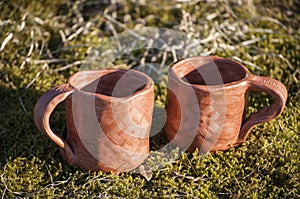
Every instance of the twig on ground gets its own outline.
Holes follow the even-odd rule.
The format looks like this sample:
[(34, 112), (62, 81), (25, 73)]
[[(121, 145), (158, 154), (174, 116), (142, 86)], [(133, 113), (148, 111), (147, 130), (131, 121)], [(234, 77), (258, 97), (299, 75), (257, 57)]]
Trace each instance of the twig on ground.
[(175, 48), (172, 48), (171, 53), (172, 51), (173, 62), (176, 62), (178, 60)]
[(116, 30), (111, 22), (107, 21), (107, 24), (109, 28), (113, 34), (113, 36), (115, 39), (115, 41), (119, 51), (123, 50), (122, 49), (122, 46), (118, 36), (118, 34)]
[(255, 38), (241, 42), (240, 45), (245, 46), (247, 46), (251, 44), (255, 43), (259, 41), (263, 41), (262, 40), (266, 38), (264, 37), (258, 37), (260, 38)]
[[(297, 192), (297, 189), (294, 189), (292, 190), (286, 194), (286, 197), (285, 195), (284, 199), (289, 198), (291, 197), (287, 197), (291, 194), (294, 193), (294, 195), (296, 190)], [(300, 196), (299, 194), (298, 196)]]
[(145, 64), (146, 57), (148, 56), (150, 48), (153, 46), (154, 40), (152, 39), (150, 39), (147, 45), (145, 52), (144, 51), (143, 56), (140, 61), (140, 64), (143, 65)]
[(221, 24), (219, 25), (216, 21), (215, 23), (215, 27), (218, 33), (219, 31), (220, 35), (222, 35), (229, 43), (233, 44), (232, 40), (230, 40), (232, 39), (228, 37), (226, 33), (224, 33), (222, 29), (224, 28), (222, 28), (223, 24)]
[(191, 176), (183, 175), (177, 172), (173, 171), (172, 170), (172, 174), (177, 177), (179, 177), (190, 180), (194, 182), (201, 181), (205, 181), (213, 179), (211, 178), (210, 178), (204, 175), (200, 177), (195, 177)]
[(44, 69), (49, 67), (48, 64), (45, 63), (43, 66), (42, 70), (41, 70), (38, 72), (37, 73), (33, 79), (28, 85), (27, 83), (26, 89), (28, 89), (36, 80)]
[(163, 53), (162, 60), (160, 66), (162, 69), (163, 65), (164, 67), (167, 59), (167, 51), (164, 51)]
[(127, 29), (126, 25), (118, 21), (114, 18), (106, 14), (103, 16), (109, 21), (123, 28), (123, 29)]
[(239, 57), (235, 56), (234, 56), (231, 58), (246, 65), (252, 66), (253, 67), (259, 70), (263, 70), (261, 67), (255, 64), (248, 61), (241, 60)]
[(50, 183), (51, 188), (53, 188), (54, 182), (53, 181), (53, 177), (50, 171), (49, 170), (48, 166), (45, 164), (45, 166), (50, 177), (51, 185)]
[(225, 8), (228, 14), (232, 16), (234, 19), (238, 19), (238, 18), (234, 12), (231, 8), (230, 4), (229, 4), (228, 0), (224, 0), (225, 4)]
[(21, 97), (18, 98), (18, 99), (25, 114), (28, 116), (29, 114), (26, 108), (25, 107)]
[(3, 51), (3, 50), (7, 44), (13, 37), (13, 33), (9, 33), (3, 41), (0, 48), (0, 52)]
[(41, 25), (44, 25), (45, 21), (40, 18), (36, 16), (35, 15), (34, 20), (35, 22)]
[(266, 55), (267, 56), (277, 57), (285, 61), (290, 69), (293, 71), (295, 70), (294, 66), (290, 63), (288, 59), (281, 54), (275, 54), (265, 53), (262, 53), (258, 54), (254, 56), (253, 57), (254, 61), (255, 60), (259, 57)]
[(4, 21), (0, 20), (0, 26), (2, 26), (7, 25), (12, 23), (12, 20), (8, 19), (9, 20), (2, 20)]
[(187, 159), (188, 162), (194, 173), (194, 174), (198, 176), (199, 175), (195, 168), (194, 167), (189, 159)]
[(56, 69), (53, 69), (53, 71), (57, 71), (56, 72), (65, 70), (73, 67), (76, 66), (86, 63), (83, 59), (82, 61), (76, 61), (72, 63)]
[(141, 165), (138, 167), (138, 171), (141, 176), (145, 177), (146, 180), (149, 181), (152, 179), (153, 173), (150, 168), (146, 165)]
[(31, 29), (30, 34), (31, 41), (30, 46), (30, 48), (27, 54), (27, 57), (30, 57), (33, 51), (34, 47), (34, 33), (33, 29)]
[(67, 40), (65, 32), (63, 30), (59, 30), (59, 33), (61, 37), (63, 43), (67, 42)]
[(7, 191), (12, 192), (8, 187), (6, 184), (6, 181), (5, 183), (4, 177), (6, 169), (6, 164), (3, 169), (3, 173), (0, 175), (1, 181), (5, 188), (4, 192), (3, 190), (2, 199), (6, 198), (5, 197), (6, 190)]
[(219, 32), (215, 32), (215, 29), (212, 29), (210, 32), (209, 36), (203, 39), (199, 39), (196, 41), (200, 44), (204, 44), (209, 42), (213, 40), (216, 40), (220, 35), (220, 33)]
[(294, 67), (290, 64), (289, 60), (286, 58), (281, 54), (268, 54), (271, 56), (279, 57), (281, 59), (285, 61), (290, 69), (294, 71)]
[(46, 64), (44, 63), (48, 64), (57, 63), (65, 62), (67, 60), (63, 59), (51, 59), (37, 60), (33, 60), (30, 58), (26, 58), (25, 61), (32, 64)]
[(286, 26), (281, 22), (278, 20), (274, 18), (270, 17), (263, 16), (263, 17), (258, 18), (261, 20), (266, 20), (279, 25), (285, 30), (287, 30)]
[(67, 41), (71, 41), (72, 40), (82, 33), (84, 31), (84, 27), (80, 27), (80, 28), (76, 30), (76, 32), (68, 36)]

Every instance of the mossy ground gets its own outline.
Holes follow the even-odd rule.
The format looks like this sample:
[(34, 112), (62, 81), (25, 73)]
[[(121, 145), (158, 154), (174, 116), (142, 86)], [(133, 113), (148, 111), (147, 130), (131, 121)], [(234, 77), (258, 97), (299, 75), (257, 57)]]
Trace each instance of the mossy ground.
[[(52, 197), (79, 198), (83, 197), (132, 198), (300, 198), (300, 99), (300, 5), (299, 1), (251, 0), (205, 1), (144, 1), (125, 0), (111, 1), (88, 1), (54, 0), (32, 1), (2, 0), (0, 4), (0, 105), (0, 194), (3, 198), (22, 197)], [(86, 172), (69, 166), (63, 161), (57, 147), (35, 128), (32, 117), (34, 106), (40, 96), (53, 86), (64, 83), (67, 77), (79, 70), (80, 64), (90, 50), (106, 38), (110, 37), (113, 31), (121, 32), (127, 29), (144, 26), (165, 27), (180, 31), (202, 42), (204, 52), (234, 59), (243, 62), (253, 74), (269, 76), (283, 82), (288, 90), (288, 100), (283, 114), (275, 120), (259, 125), (252, 130), (245, 144), (227, 151), (200, 156), (196, 153), (184, 155), (161, 170), (154, 171), (152, 179), (148, 182), (141, 175), (126, 173), (119, 175)], [(64, 108), (61, 104), (53, 114), (51, 120), (52, 128), (57, 132), (64, 132)], [(270, 98), (253, 92), (249, 105), (249, 112), (268, 106)], [(165, 90), (156, 85), (156, 101), (162, 103), (165, 99)], [(159, 147), (162, 137), (151, 138), (153, 148)], [(139, 58), (144, 55), (137, 52), (135, 57)]]

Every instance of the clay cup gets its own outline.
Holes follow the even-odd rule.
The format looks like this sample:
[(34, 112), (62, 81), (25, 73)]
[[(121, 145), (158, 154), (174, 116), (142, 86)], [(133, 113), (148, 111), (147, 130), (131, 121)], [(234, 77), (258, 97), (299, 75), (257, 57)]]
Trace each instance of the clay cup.
[[(34, 120), (38, 129), (59, 146), (60, 150), (65, 161), (72, 165), (87, 170), (119, 173), (132, 170), (139, 166), (148, 157), (149, 151), (149, 136), (152, 118), (152, 113), (154, 102), (154, 84), (151, 78), (145, 74), (135, 70), (107, 69), (102, 70), (88, 71), (81, 71), (76, 73), (69, 78), (66, 84), (57, 86), (42, 95), (35, 107), (34, 114)], [(56, 134), (51, 130), (49, 122), (50, 115), (58, 104), (65, 100), (66, 102), (66, 125), (67, 129), (65, 135), (60, 136)]]
[[(214, 56), (198, 56), (180, 60), (172, 65), (169, 70), (168, 100), (166, 105), (167, 119), (164, 127), (168, 140), (183, 149), (193, 153), (197, 148), (202, 152), (212, 152), (220, 150), (226, 150), (231, 147), (236, 146), (244, 142), (252, 128), (258, 124), (269, 121), (282, 113), (287, 99), (287, 91), (284, 85), (278, 81), (269, 77), (257, 76), (250, 73), (245, 66), (235, 61)], [(248, 91), (264, 92), (273, 97), (275, 102), (263, 109), (253, 113), (246, 117), (247, 101), (247, 95)]]

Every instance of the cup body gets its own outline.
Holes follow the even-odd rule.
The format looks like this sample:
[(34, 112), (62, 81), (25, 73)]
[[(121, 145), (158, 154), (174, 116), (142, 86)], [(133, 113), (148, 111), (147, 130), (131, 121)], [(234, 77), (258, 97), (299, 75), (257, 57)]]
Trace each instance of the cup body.
[(216, 57), (192, 57), (190, 58), (181, 60), (173, 64), (169, 71), (168, 101), (166, 106), (167, 116), (167, 120), (165, 126), (166, 135), (168, 139), (185, 150), (192, 152), (197, 148), (202, 152), (207, 152), (227, 149), (238, 144), (240, 131), (242, 124), (245, 105), (245, 95), (248, 89), (247, 80), (250, 74), (247, 69), (238, 63), (233, 61)]
[(147, 157), (149, 153), (149, 135), (151, 124), (154, 99), (153, 84), (152, 80), (145, 75), (137, 71), (130, 70), (130, 71), (111, 69), (112, 70), (94, 71), (83, 71), (76, 74), (68, 80), (68, 83), (77, 89), (70, 95), (66, 98), (67, 126), (67, 141), (69, 144), (78, 160), (80, 167), (92, 170), (112, 171), (117, 172), (130, 171), (142, 163)]
[[(153, 84), (152, 80), (147, 76), (140, 72), (132, 70), (107, 69), (98, 71), (82, 71), (75, 74), (69, 78), (68, 83), (74, 88), (74, 92), (66, 98), (66, 119), (67, 127), (66, 140), (73, 152), (73, 156), (77, 159), (72, 164), (86, 170), (110, 172), (118, 173), (132, 170), (142, 163), (147, 157), (149, 153), (149, 135), (151, 124), (154, 99)], [(63, 153), (66, 160), (68, 160), (67, 154)]]

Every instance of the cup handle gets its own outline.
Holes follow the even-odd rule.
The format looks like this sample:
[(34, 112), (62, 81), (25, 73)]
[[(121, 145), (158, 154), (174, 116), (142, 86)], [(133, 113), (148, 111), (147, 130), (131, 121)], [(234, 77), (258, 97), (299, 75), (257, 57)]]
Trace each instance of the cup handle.
[(257, 91), (264, 92), (272, 96), (275, 100), (275, 102), (268, 107), (251, 114), (243, 123), (242, 127), (241, 128), (238, 140), (238, 144), (241, 143), (245, 142), (246, 139), (248, 135), (251, 130), (255, 125), (260, 123), (267, 122), (281, 114), (284, 108), (287, 98), (287, 91), (284, 85), (280, 82), (274, 79), (268, 77), (251, 75), (249, 76), (248, 85), (249, 85), (248, 89), (251, 91)]
[(51, 130), (49, 122), (50, 116), (53, 111), (58, 104), (64, 100), (73, 92), (74, 92), (72, 85), (71, 87), (68, 83), (66, 84), (60, 85), (55, 87), (48, 91), (40, 97), (34, 109), (34, 120), (35, 124), (39, 131), (43, 132), (44, 134), (60, 147), (60, 149), (65, 160), (74, 165), (75, 161), (75, 156), (70, 146), (69, 145), (64, 139), (57, 135)]

